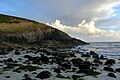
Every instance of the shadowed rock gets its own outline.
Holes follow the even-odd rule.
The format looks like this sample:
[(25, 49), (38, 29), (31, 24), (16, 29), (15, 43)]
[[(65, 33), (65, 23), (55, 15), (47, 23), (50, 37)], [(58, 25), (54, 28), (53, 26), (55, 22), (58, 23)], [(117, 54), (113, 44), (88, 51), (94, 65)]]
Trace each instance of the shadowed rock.
[(43, 71), (39, 73), (36, 77), (36, 78), (45, 79), (50, 78), (51, 74), (49, 71)]
[(120, 72), (120, 68), (118, 68), (114, 71), (119, 72)]
[(105, 65), (112, 65), (116, 63), (115, 60), (111, 59), (108, 59), (105, 63)]
[(115, 72), (113, 68), (108, 67), (104, 67), (103, 70), (113, 72)]
[(115, 78), (117, 78), (115, 74), (113, 73), (108, 73), (108, 75), (107, 76)]

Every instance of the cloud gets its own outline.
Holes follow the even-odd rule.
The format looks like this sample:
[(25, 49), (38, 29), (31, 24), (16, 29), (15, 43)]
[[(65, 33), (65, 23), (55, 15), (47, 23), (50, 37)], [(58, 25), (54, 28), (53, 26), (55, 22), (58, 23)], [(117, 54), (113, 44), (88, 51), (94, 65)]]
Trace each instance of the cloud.
[(120, 31), (108, 30), (103, 30), (99, 28), (96, 28), (95, 26), (95, 22), (93, 21), (87, 22), (84, 20), (77, 26), (67, 26), (63, 24), (58, 20), (56, 20), (55, 23), (48, 24), (47, 22), (47, 24), (53, 27), (63, 31), (67, 33), (71, 36), (76, 38), (84, 40), (89, 42), (90, 41), (96, 41), (94, 42), (103, 41), (120, 41)]
[[(33, 1), (35, 0), (30, 0), (40, 9), (38, 10), (43, 11), (39, 13), (43, 15), (44, 16), (48, 16), (46, 17), (50, 18), (48, 19), (54, 21), (52, 20), (58, 19), (63, 23), (69, 25), (74, 25), (79, 24), (79, 22), (83, 21), (81, 20), (93, 21), (100, 20), (105, 18), (109, 18), (115, 16), (116, 16), (115, 10), (116, 11), (115, 7), (119, 6), (120, 4), (120, 0), (49, 0), (51, 1), (45, 0), (41, 1), (39, 0)], [(44, 14), (41, 13), (43, 12)]]

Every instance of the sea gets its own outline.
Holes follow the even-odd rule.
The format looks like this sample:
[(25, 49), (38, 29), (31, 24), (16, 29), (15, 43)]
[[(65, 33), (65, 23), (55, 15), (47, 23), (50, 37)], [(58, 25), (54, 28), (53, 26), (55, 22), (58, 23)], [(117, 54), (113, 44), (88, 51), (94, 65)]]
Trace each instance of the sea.
[(88, 45), (81, 45), (76, 48), (81, 50), (80, 51), (80, 52), (84, 52), (95, 51), (97, 54), (109, 56), (116, 56), (120, 57), (120, 42), (92, 42)]

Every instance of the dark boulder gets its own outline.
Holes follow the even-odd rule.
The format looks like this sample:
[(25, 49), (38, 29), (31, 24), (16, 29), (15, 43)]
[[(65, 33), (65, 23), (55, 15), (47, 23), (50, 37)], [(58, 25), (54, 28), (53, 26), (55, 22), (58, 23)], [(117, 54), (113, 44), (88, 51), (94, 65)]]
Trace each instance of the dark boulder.
[(115, 78), (117, 78), (115, 74), (113, 73), (108, 73), (108, 75), (107, 76)]
[(28, 58), (29, 61), (30, 59), (30, 61), (34, 59), (29, 55), (25, 55), (24, 58)]
[(103, 62), (102, 62), (98, 59), (94, 59), (93, 63), (94, 61), (94, 63), (103, 64)]
[(120, 68), (118, 68), (114, 71), (119, 72), (120, 72)]
[(58, 66), (61, 66), (66, 69), (71, 69), (71, 64), (69, 63), (63, 63), (60, 65)]
[(3, 61), (6, 63), (13, 63), (15, 61), (11, 58), (8, 59)]
[(50, 78), (51, 74), (49, 71), (43, 71), (39, 73), (36, 77), (37, 78), (43, 79)]
[(40, 64), (40, 57), (33, 57), (33, 61), (32, 59), (33, 63), (34, 64)]
[(104, 67), (103, 70), (107, 71), (114, 72), (114, 69), (109, 67)]
[(59, 73), (61, 73), (61, 69), (60, 68), (56, 68), (55, 67), (54, 72)]
[(98, 54), (93, 51), (90, 51), (90, 55), (96, 55)]
[(10, 78), (10, 76), (5, 76), (6, 78)]
[(84, 61), (80, 58), (76, 58), (76, 59), (69, 60), (73, 63), (74, 66), (78, 67), (79, 65), (80, 64)]
[(78, 65), (79, 67), (79, 69), (90, 69), (90, 67), (92, 64), (88, 61), (83, 61), (82, 63)]
[(82, 54), (81, 57), (91, 57), (90, 54)]
[(41, 54), (41, 59), (40, 59), (42, 63), (49, 63), (49, 58), (43, 54)]
[(90, 69), (90, 66), (87, 64), (80, 64), (79, 67), (79, 69)]
[(111, 59), (108, 59), (105, 63), (105, 65), (112, 65), (116, 63), (115, 60)]
[(95, 54), (97, 55), (93, 55), (92, 58), (99, 58), (99, 55)]
[(15, 54), (16, 55), (20, 55), (20, 52), (19, 51), (15, 51), (14, 55)]
[(69, 53), (70, 57), (76, 57), (74, 53)]

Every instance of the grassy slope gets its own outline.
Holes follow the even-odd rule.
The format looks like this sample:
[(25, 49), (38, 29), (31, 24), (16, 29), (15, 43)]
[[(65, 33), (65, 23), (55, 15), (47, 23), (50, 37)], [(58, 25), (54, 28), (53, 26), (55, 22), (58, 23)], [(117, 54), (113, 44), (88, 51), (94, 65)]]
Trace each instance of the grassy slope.
[(47, 28), (45, 29), (50, 28), (52, 28), (48, 26), (44, 24), (43, 24), (30, 20), (29, 20), (22, 18), (18, 18), (11, 16), (4, 15), (0, 14), (0, 31), (3, 32), (12, 32), (13, 33), (18, 32), (22, 32), (26, 30), (29, 31), (39, 29), (37, 28), (42, 29), (40, 30)]

